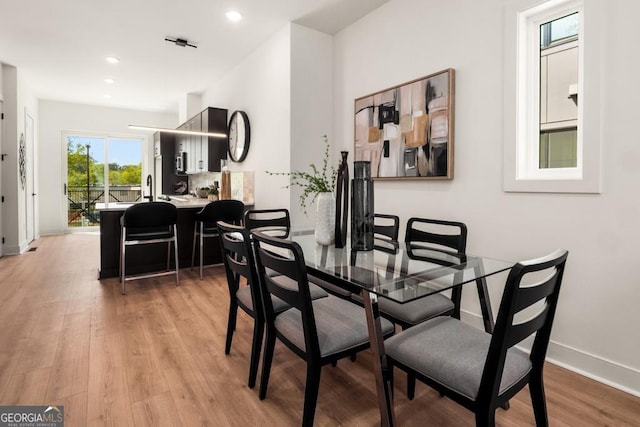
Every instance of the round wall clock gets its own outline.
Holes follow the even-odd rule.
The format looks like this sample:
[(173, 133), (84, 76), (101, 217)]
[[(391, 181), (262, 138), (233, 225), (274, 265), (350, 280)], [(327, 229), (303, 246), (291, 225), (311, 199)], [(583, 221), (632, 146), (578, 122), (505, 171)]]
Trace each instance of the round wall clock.
[(248, 153), (250, 142), (250, 126), (247, 114), (243, 111), (237, 110), (232, 113), (228, 126), (228, 153), (232, 161), (237, 162), (242, 162), (246, 157)]

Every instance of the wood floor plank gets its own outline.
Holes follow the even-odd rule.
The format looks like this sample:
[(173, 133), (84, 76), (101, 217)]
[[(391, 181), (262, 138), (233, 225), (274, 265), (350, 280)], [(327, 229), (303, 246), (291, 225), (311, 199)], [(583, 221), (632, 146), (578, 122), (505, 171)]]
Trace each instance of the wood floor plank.
[(88, 384), (90, 339), (90, 310), (66, 314), (61, 331), (48, 385), (46, 396), (47, 400), (52, 400), (66, 397), (87, 391)]
[(86, 392), (84, 392), (47, 402), (48, 405), (57, 405), (64, 406), (65, 427), (83, 427), (88, 425), (87, 416), (87, 408), (88, 396)]
[[(180, 286), (176, 287), (171, 276), (129, 282), (126, 296), (121, 296), (118, 279), (97, 280), (98, 235), (77, 234), (42, 238), (37, 241), (38, 250), (25, 255), (0, 258), (0, 378), (0, 404), (56, 404), (65, 406), (65, 426), (298, 426), (301, 422), (306, 365), (279, 342), (276, 347), (267, 399), (258, 400), (258, 391), (247, 387), (253, 321), (240, 311), (230, 355), (224, 353), (229, 296), (222, 268), (216, 267), (205, 270), (205, 280), (200, 280), (198, 270), (182, 269)], [(549, 416), (551, 426), (640, 426), (640, 399), (548, 363), (544, 371)], [(354, 363), (348, 360), (323, 368), (315, 420), (316, 426), (379, 426), (379, 415), (369, 352), (363, 352)], [(418, 384), (414, 401), (406, 399), (406, 377), (398, 371), (395, 386), (395, 411), (399, 426), (474, 426), (474, 415), (422, 384)], [(497, 425), (505, 427), (535, 426), (529, 393), (526, 388), (512, 399), (510, 410), (497, 410)]]
[(87, 426), (128, 426), (133, 424), (127, 379), (123, 359), (124, 349), (119, 334), (110, 334), (97, 337), (91, 339), (90, 350), (90, 358), (92, 365), (89, 373), (87, 397), (88, 401), (87, 410)]
[(4, 405), (38, 405), (45, 401), (45, 395), (52, 368), (42, 368), (13, 375), (4, 385), (4, 390), (0, 399)]
[[(138, 321), (128, 322), (128, 318), (124, 318), (120, 321), (130, 323), (125, 326), (127, 333), (122, 336), (125, 354), (123, 356), (123, 360), (126, 372), (131, 401), (135, 402), (148, 399), (159, 394), (167, 392), (169, 388), (161, 372), (160, 363), (155, 353), (149, 332), (142, 322)], [(143, 311), (143, 315), (149, 312)]]
[(172, 427), (184, 425), (183, 421), (180, 417), (172, 396), (170, 392), (167, 392), (133, 403), (133, 410), (134, 424), (139, 427)]

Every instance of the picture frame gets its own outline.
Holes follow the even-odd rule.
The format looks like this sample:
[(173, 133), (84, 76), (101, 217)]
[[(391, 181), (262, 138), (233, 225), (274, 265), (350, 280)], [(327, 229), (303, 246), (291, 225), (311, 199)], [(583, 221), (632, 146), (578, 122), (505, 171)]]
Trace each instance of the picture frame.
[(377, 180), (417, 179), (432, 180), (451, 180), (454, 175), (454, 118), (455, 96), (455, 69), (449, 68), (432, 74), (355, 99), (354, 104), (354, 145), (355, 161), (370, 161), (372, 177)]

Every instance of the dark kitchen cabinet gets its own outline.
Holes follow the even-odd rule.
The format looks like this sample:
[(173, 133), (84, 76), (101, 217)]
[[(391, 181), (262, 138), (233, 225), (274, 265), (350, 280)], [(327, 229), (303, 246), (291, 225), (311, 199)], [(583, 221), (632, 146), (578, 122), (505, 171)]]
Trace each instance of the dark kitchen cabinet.
[(176, 179), (175, 170), (175, 161), (176, 153), (175, 149), (176, 139), (174, 134), (159, 132), (155, 132), (154, 137), (155, 174), (156, 181), (155, 185), (160, 191), (156, 190), (156, 194), (173, 194)]
[[(227, 158), (227, 137), (210, 137), (198, 135), (189, 135), (177, 134), (175, 146), (177, 153), (187, 153), (186, 173), (191, 174), (203, 172), (221, 172), (220, 160)], [(189, 131), (199, 131), (220, 133), (226, 135), (227, 131), (227, 110), (218, 108), (209, 107), (200, 113), (191, 118), (181, 125), (177, 129)]]
[[(228, 136), (223, 138), (210, 136), (202, 138), (208, 142), (202, 145), (207, 147), (207, 155), (208, 171), (215, 172), (221, 172), (221, 167), (220, 160), (227, 159), (227, 152)], [(207, 132), (213, 132), (227, 134), (227, 110), (218, 108), (209, 107), (201, 113), (201, 119), (202, 129)]]

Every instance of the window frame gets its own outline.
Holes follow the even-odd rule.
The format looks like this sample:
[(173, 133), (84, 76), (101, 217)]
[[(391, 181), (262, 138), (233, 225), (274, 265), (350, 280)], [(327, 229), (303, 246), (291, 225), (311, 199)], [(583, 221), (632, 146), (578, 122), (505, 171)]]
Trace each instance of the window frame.
[[(602, 67), (600, 62), (601, 52), (602, 5), (596, 0), (552, 0), (544, 2), (532, 0), (522, 0), (507, 7), (505, 15), (504, 110), (505, 125), (504, 134), (503, 185), (504, 191), (525, 192), (601, 193), (600, 154), (600, 125), (601, 107), (600, 98)], [(540, 112), (540, 25), (576, 11), (579, 13), (579, 26), (578, 119), (577, 167), (539, 169)]]

